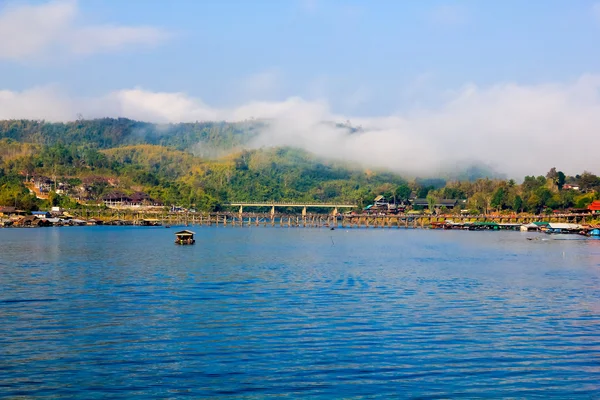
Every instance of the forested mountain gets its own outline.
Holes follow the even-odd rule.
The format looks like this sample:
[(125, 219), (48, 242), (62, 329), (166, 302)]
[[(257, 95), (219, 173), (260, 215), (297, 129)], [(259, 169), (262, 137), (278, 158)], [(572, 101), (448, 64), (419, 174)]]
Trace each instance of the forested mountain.
[(130, 120), (123, 118), (114, 119), (110, 118), (91, 120), (81, 120), (64, 123), (51, 123), (43, 121), (23, 120), (8, 120), (0, 121), (0, 138), (10, 138), (18, 141), (43, 145), (67, 144), (105, 149), (119, 146), (139, 144), (151, 144), (170, 147), (180, 150), (189, 151), (199, 148), (204, 144), (211, 148), (222, 150), (234, 149), (246, 143), (257, 134), (257, 130), (264, 123), (257, 121), (252, 121), (235, 123), (219, 122), (206, 122), (167, 124), (155, 124)]
[[(106, 119), (55, 123), (22, 120), (0, 121), (0, 205), (11, 205), (27, 209), (57, 204), (74, 207), (86, 202), (96, 203), (110, 193), (144, 193), (167, 205), (191, 206), (204, 210), (219, 210), (230, 201), (251, 201), (350, 202), (362, 207), (371, 203), (376, 196), (382, 194), (397, 201), (407, 200), (411, 193), (419, 197), (468, 199), (467, 206), (475, 212), (511, 210), (537, 212), (553, 208), (584, 207), (596, 197), (600, 187), (600, 178), (587, 171), (575, 177), (566, 177), (562, 172), (551, 169), (547, 176), (529, 177), (521, 184), (503, 179), (489, 179), (481, 176), (492, 172), (481, 166), (466, 167), (462, 174), (449, 179), (412, 179), (409, 183), (400, 175), (384, 171), (374, 171), (343, 163), (323, 159), (296, 148), (274, 148), (250, 149), (246, 146), (258, 133), (265, 122), (253, 121), (236, 123), (212, 122), (160, 125), (123, 119)], [(33, 177), (45, 177), (54, 193), (48, 201), (37, 200), (25, 185), (25, 181)], [(359, 133), (361, 129), (345, 126), (350, 134)]]

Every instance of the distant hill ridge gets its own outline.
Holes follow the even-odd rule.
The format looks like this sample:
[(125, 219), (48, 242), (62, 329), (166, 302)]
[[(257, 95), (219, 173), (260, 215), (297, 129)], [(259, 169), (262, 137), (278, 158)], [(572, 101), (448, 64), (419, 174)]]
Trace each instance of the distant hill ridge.
[[(163, 124), (157, 124), (122, 118), (104, 118), (89, 120), (79, 120), (68, 122), (50, 122), (34, 120), (0, 120), (0, 139), (7, 138), (22, 142), (48, 146), (59, 144), (70, 146), (82, 146), (100, 149), (107, 149), (143, 144), (163, 146), (193, 154), (204, 159), (217, 159), (246, 149), (253, 139), (269, 124), (269, 120), (257, 120), (234, 122), (217, 121)], [(481, 178), (505, 178), (489, 166), (479, 163), (463, 164), (451, 170), (441, 170), (435, 177), (451, 180), (467, 180), (471, 181)], [(323, 122), (342, 129), (346, 129), (349, 135), (362, 132), (362, 127), (354, 127), (348, 122), (343, 123)]]
[(258, 121), (238, 122), (204, 122), (165, 124), (156, 124), (132, 120), (124, 118), (104, 118), (91, 120), (79, 120), (65, 123), (30, 120), (0, 120), (0, 138), (9, 138), (19, 141), (47, 145), (59, 144), (80, 145), (88, 145), (102, 149), (112, 148), (125, 145), (146, 144), (151, 144), (171, 147), (179, 150), (186, 151), (200, 143), (210, 144), (213, 148), (224, 149), (235, 148), (246, 143), (257, 134), (262, 123)]

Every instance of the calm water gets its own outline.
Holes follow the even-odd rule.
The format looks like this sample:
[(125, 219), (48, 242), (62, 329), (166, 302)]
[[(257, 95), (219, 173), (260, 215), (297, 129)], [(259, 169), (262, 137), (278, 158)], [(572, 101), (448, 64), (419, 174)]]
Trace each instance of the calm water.
[(380, 230), (196, 227), (197, 245), (177, 246), (172, 243), (175, 229), (122, 227), (40, 228), (36, 229), (0, 229), (0, 398), (245, 398), (286, 397), (517, 398), (600, 398), (600, 240), (524, 240), (529, 234), (514, 232), (480, 232)]

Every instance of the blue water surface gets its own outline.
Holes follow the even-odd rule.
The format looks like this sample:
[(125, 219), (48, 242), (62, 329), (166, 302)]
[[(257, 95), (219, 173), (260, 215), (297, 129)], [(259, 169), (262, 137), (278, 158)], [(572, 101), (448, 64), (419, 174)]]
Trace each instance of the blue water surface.
[(67, 227), (31, 229), (0, 229), (0, 398), (267, 398), (271, 397), (348, 398), (600, 398), (600, 241), (513, 232), (477, 232), (387, 229), (344, 229), (236, 227), (195, 227), (197, 243), (193, 246), (176, 246), (173, 242), (175, 229), (130, 227)]

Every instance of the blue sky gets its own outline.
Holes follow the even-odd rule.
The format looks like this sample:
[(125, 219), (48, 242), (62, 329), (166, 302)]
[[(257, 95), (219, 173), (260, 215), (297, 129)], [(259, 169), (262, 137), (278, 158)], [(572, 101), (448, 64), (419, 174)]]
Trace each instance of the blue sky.
[[(130, 46), (115, 52), (68, 57), (0, 60), (0, 87), (15, 90), (56, 82), (79, 94), (96, 94), (125, 87), (142, 87), (159, 91), (182, 91), (213, 104), (225, 105), (250, 96), (279, 99), (294, 95), (310, 98), (326, 96), (337, 109), (368, 115), (388, 112), (427, 100), (428, 91), (448, 90), (469, 83), (488, 85), (500, 82), (535, 83), (573, 79), (584, 73), (596, 73), (600, 68), (600, 53), (596, 50), (600, 31), (600, 12), (594, 13), (594, 2), (545, 0), (521, 1), (343, 1), (335, 0), (205, 1), (79, 0), (75, 25), (104, 24), (128, 26), (151, 26), (162, 30), (168, 38), (153, 46)], [(254, 78), (269, 75), (269, 86), (246, 93), (241, 88)], [(410, 93), (422, 85), (424, 94)], [(25, 3), (11, 2), (12, 7)]]
[[(279, 118), (288, 122), (280, 129), (287, 133), (268, 136), (271, 143), (301, 145), (315, 141), (315, 122), (324, 119), (349, 119), (368, 128), (366, 132), (382, 135), (405, 151), (373, 149), (371, 158), (389, 164), (399, 154), (411, 160), (411, 153), (428, 151), (435, 160), (450, 150), (460, 153), (457, 159), (468, 159), (478, 146), (490, 144), (502, 150), (515, 140), (550, 153), (561, 137), (573, 135), (598, 145), (597, 133), (600, 111), (600, 2), (584, 0), (474, 1), (396, 0), (349, 1), (333, 0), (195, 0), (62, 0), (40, 1), (0, 0), (0, 118), (41, 118), (51, 120), (72, 119), (81, 112), (85, 117), (123, 116), (160, 122), (209, 119)], [(347, 157), (356, 158), (370, 140), (361, 143), (344, 143)], [(594, 163), (585, 153), (564, 160), (575, 168)], [(519, 171), (536, 165), (536, 159), (514, 168)], [(340, 138), (322, 132), (327, 141), (321, 147)]]

